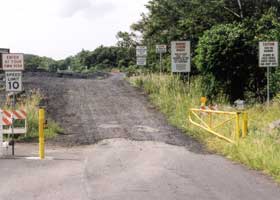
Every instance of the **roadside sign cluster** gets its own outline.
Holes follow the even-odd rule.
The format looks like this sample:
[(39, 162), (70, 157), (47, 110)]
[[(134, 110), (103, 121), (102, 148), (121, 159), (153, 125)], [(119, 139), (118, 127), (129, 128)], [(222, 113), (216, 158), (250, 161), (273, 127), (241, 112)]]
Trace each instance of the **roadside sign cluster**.
[(22, 72), (24, 69), (24, 58), (23, 54), (13, 53), (3, 53), (2, 56), (2, 70), (6, 71), (5, 72), (6, 78), (6, 91), (9, 92), (18, 92), (22, 91)]
[[(190, 41), (174, 41), (172, 42), (171, 43), (171, 54), (172, 72), (181, 73), (190, 73), (191, 71), (191, 45)], [(147, 47), (145, 46), (137, 46), (136, 49), (136, 57), (137, 65), (140, 66), (145, 66), (147, 63)], [(162, 71), (162, 54), (167, 53), (167, 45), (163, 44), (158, 44), (160, 45), (156, 45), (156, 53), (161, 55), (160, 56), (160, 71)]]
[[(14, 116), (18, 116), (14, 113), (15, 111), (15, 105), (16, 103), (15, 92), (21, 92), (23, 88), (22, 85), (22, 72), (24, 69), (24, 55), (22, 54), (14, 53), (10, 53), (9, 49), (0, 49), (1, 65), (0, 64), (1, 69), (5, 71), (6, 88), (6, 92), (12, 92), (13, 96), (13, 109), (12, 107), (13, 114), (10, 121), (11, 125), (11, 131), (12, 139), (10, 144), (12, 145), (12, 155), (14, 155), (14, 146), (15, 144), (14, 139), (15, 129), (14, 124), (14, 120), (17, 118)], [(0, 128), (0, 148), (2, 152), (3, 142), (3, 128)], [(4, 126), (3, 125), (3, 116), (1, 111), (0, 114), (0, 119), (2, 119), (0, 122), (0, 127)]]
[(147, 47), (145, 46), (137, 46), (136, 49), (136, 55), (137, 65), (140, 66), (145, 66), (147, 62)]
[[(190, 76), (191, 68), (191, 41), (172, 41), (171, 44), (171, 68), (173, 73), (188, 73), (188, 76)], [(267, 67), (267, 100), (269, 105), (269, 97), (270, 93), (269, 89), (270, 67), (278, 67), (279, 63), (278, 46), (278, 42), (274, 41), (268, 41), (266, 42), (259, 42), (259, 67)], [(147, 46), (138, 46), (136, 49), (137, 65), (142, 66), (146, 65), (147, 51)], [(167, 45), (156, 45), (156, 53), (160, 55), (160, 73), (162, 69), (162, 54), (167, 52)]]

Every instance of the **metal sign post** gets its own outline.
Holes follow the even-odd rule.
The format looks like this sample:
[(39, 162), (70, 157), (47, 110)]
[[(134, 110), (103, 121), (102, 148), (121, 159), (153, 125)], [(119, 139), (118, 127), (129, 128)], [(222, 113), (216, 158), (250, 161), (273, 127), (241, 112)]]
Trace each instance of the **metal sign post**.
[(278, 61), (278, 42), (259, 42), (259, 66), (262, 67), (266, 67), (267, 69), (267, 104), (269, 107), (270, 101), (270, 67), (278, 67), (279, 62)]
[[(12, 144), (12, 154), (14, 157), (15, 153), (15, 149), (14, 134), (14, 117), (12, 114), (12, 126), (11, 124), (12, 132), (12, 139), (10, 143), (11, 146)], [(12, 110), (15, 111), (16, 100), (15, 97), (15, 92), (13, 92), (13, 97)]]
[(160, 53), (160, 75), (162, 72), (162, 53)]
[(190, 72), (188, 72), (188, 81), (189, 91), (190, 89)]
[[(12, 110), (15, 111), (16, 103), (16, 96), (15, 92), (19, 92), (22, 91), (22, 72), (20, 71), (7, 71), (5, 72), (6, 80), (6, 91), (8, 92), (12, 92), (12, 99), (13, 97), (12, 104)], [(14, 157), (15, 148), (14, 133), (14, 116), (12, 113), (12, 117), (11, 132), (12, 139), (9, 143), (12, 147), (12, 154)]]
[(267, 67), (267, 103), (268, 107), (270, 103), (270, 69), (271, 68)]
[(156, 54), (157, 52), (160, 56), (160, 74), (161, 74), (163, 70), (162, 67), (162, 54), (166, 53), (167, 51), (167, 46), (165, 45), (156, 45)]
[[(22, 91), (22, 72), (24, 69), (24, 56), (23, 54), (13, 53), (6, 53), (2, 54), (2, 68), (5, 72), (6, 80), (6, 92), (12, 92), (13, 99), (12, 104), (12, 111), (14, 112), (15, 111), (16, 103), (16, 93), (14, 92), (18, 92)], [(11, 133), (12, 139), (9, 143), (12, 147), (12, 154), (14, 157), (15, 153), (15, 144), (14, 137), (15, 133), (14, 126), (15, 119), (13, 114), (12, 115)], [(8, 136), (10, 140), (10, 135), (8, 135)]]

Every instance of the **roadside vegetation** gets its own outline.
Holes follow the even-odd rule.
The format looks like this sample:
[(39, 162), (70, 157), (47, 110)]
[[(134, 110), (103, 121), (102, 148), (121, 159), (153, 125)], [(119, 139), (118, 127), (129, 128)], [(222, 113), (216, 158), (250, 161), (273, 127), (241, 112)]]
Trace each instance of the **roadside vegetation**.
[[(17, 108), (21, 108), (25, 110), (27, 114), (27, 126), (28, 128), (26, 136), (20, 136), (17, 141), (29, 141), (34, 142), (32, 141), (37, 141), (38, 137), (38, 107), (39, 103), (43, 97), (39, 91), (31, 91), (30, 95), (22, 100), (19, 104), (16, 105)], [(57, 133), (61, 131), (61, 129), (57, 123), (50, 119), (46, 116), (48, 121), (48, 127), (45, 131), (45, 138), (48, 139), (55, 137)]]
[[(187, 88), (185, 83), (181, 80), (179, 76), (148, 74), (129, 78), (129, 80), (134, 86), (142, 88), (146, 91), (153, 103), (167, 116), (170, 123), (181, 129), (187, 134), (192, 136), (203, 143), (212, 151), (223, 155), (232, 160), (246, 165), (253, 169), (260, 170), (272, 176), (280, 183), (280, 129), (270, 130), (268, 124), (278, 119), (280, 115), (280, 97), (275, 97), (269, 108), (261, 104), (256, 104), (248, 105), (247, 110), (249, 114), (249, 134), (245, 139), (241, 139), (237, 145), (229, 143), (217, 138), (206, 132), (190, 124), (188, 118), (188, 112), (190, 108), (200, 108), (200, 99), (202, 95), (201, 89), (202, 77), (198, 77), (191, 80), (191, 86)], [(230, 107), (226, 98), (221, 95), (214, 100), (218, 107), (223, 109), (234, 109)]]

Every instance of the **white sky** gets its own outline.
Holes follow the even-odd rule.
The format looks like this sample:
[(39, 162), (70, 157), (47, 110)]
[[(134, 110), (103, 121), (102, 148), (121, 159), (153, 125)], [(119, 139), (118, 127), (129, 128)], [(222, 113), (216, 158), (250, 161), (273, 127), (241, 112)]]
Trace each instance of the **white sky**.
[(30, 53), (42, 56), (48, 56), (57, 59), (61, 59), (77, 53), (83, 49), (90, 50), (94, 49), (102, 44), (106, 46), (113, 45), (117, 42), (116, 35), (118, 31), (128, 31), (131, 24), (138, 21), (141, 13), (146, 11), (144, 6), (149, 0), (0, 0), (0, 48), (10, 48), (11, 52), (20, 53)]

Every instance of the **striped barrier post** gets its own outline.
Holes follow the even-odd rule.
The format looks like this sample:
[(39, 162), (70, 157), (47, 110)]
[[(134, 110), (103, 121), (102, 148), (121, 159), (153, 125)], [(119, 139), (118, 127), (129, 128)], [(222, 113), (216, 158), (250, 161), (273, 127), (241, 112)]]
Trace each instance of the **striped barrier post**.
[[(0, 156), (4, 155), (3, 154), (4, 149), (3, 146), (3, 124), (1, 119), (0, 121)], [(0, 111), (0, 120), (2, 117), (3, 116), (2, 111)]]

